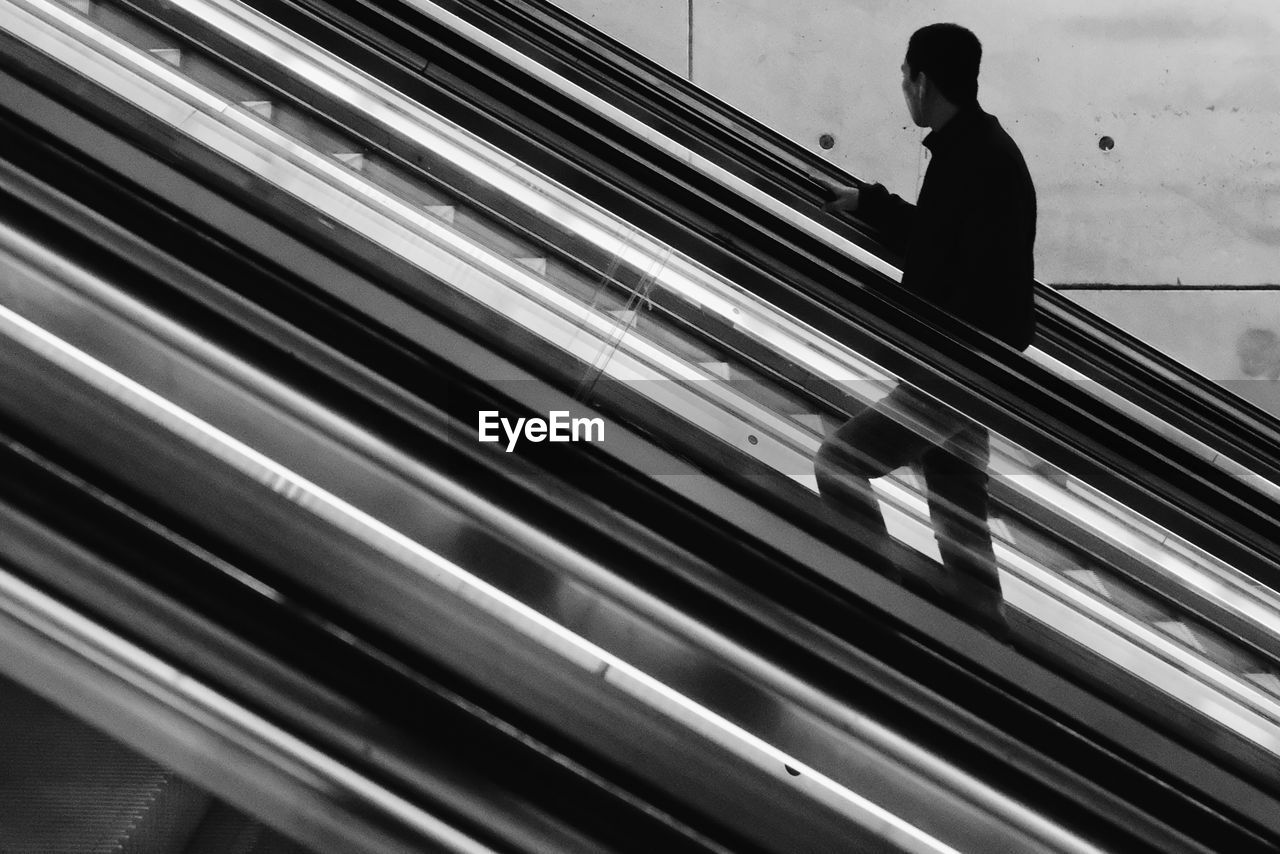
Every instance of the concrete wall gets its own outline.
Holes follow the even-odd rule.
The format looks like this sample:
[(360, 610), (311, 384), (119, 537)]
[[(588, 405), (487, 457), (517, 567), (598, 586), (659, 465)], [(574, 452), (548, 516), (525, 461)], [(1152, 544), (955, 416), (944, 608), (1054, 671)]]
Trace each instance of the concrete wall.
[(1202, 375), (1214, 379), (1234, 393), (1265, 410), (1280, 416), (1280, 294), (1274, 291), (1231, 290), (1219, 291), (1174, 290), (1142, 291), (1118, 290), (1070, 291), (1066, 292), (1081, 304), (1158, 349), (1171, 355)]
[[(666, 67), (861, 177), (882, 182), (911, 199), (927, 164), (902, 100), (899, 68), (910, 32), (931, 21), (955, 21), (973, 29), (985, 43), (980, 99), (1022, 145), (1041, 199), (1036, 273), (1046, 283), (1236, 286), (1280, 283), (1280, 3), (1275, 0), (1040, 0), (557, 0), (562, 6)], [(1241, 380), (1235, 347), (1242, 330), (1280, 328), (1280, 289), (1240, 295), (1216, 291), (1070, 292), (1071, 296), (1218, 380)], [(835, 137), (834, 148), (822, 152), (817, 140), (827, 132)], [(1202, 323), (1179, 321), (1192, 305)], [(1098, 147), (1103, 135), (1115, 140), (1109, 152)]]

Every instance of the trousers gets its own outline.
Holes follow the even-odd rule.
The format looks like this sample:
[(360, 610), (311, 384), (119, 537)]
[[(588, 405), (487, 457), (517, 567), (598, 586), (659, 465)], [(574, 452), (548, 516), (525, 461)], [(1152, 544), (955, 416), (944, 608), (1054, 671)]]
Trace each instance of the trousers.
[(924, 479), (930, 516), (946, 575), (956, 584), (976, 583), (998, 595), (1000, 586), (988, 521), (989, 503), (988, 487), (989, 437), (984, 427), (934, 401), (902, 383), (881, 400), (856, 413), (822, 443), (814, 463), (820, 495), (842, 516), (859, 522), (873, 535), (887, 536), (884, 518), (869, 481), (905, 466), (912, 466)]

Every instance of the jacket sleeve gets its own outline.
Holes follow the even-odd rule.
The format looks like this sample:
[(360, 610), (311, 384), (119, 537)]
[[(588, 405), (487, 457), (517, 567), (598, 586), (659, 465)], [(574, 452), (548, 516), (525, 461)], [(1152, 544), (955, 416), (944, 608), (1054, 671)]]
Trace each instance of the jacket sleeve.
[(900, 252), (905, 251), (917, 207), (898, 196), (890, 193), (881, 183), (860, 185), (859, 204), (855, 215), (861, 220), (879, 231), (882, 235), (888, 248)]

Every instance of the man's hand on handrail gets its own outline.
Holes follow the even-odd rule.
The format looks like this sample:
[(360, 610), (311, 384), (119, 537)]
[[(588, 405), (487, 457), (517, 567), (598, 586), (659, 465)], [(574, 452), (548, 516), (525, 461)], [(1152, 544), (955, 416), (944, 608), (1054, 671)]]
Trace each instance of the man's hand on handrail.
[(860, 198), (860, 187), (838, 184), (823, 178), (814, 178), (829, 198), (822, 206), (823, 210), (829, 213), (854, 213), (858, 209)]

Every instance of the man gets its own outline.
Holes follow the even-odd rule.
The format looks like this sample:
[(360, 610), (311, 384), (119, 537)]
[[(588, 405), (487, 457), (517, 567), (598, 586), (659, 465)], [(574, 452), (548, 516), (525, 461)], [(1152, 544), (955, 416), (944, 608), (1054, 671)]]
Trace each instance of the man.
[[(981, 46), (972, 32), (954, 24), (934, 24), (912, 34), (902, 68), (902, 88), (913, 122), (932, 131), (923, 142), (932, 156), (915, 206), (889, 193), (882, 185), (830, 186), (826, 211), (851, 213), (880, 230), (889, 246), (903, 255), (902, 287), (1018, 350), (1026, 349), (1034, 335), (1033, 268), (1036, 204), (1031, 178), (1019, 149), (995, 118), (981, 110), (976, 95)], [(988, 437), (985, 429), (903, 383), (876, 404), (855, 415), (823, 444), (814, 463), (820, 491), (826, 502), (883, 535), (884, 521), (868, 480), (906, 465), (915, 465), (923, 476), (944, 568), (940, 594), (964, 615), (1002, 636), (1008, 633), (988, 522)]]

